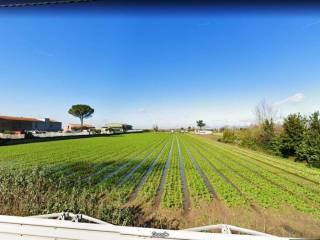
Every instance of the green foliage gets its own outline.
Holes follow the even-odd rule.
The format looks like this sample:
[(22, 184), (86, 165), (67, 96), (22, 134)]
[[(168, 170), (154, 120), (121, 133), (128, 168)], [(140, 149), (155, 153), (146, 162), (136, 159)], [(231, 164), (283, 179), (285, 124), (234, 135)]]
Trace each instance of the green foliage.
[(118, 207), (111, 205), (103, 205), (102, 210), (101, 216), (101, 220), (117, 225), (130, 226), (140, 226), (143, 215), (143, 212), (141, 208), (137, 206), (127, 207)]
[(257, 127), (249, 127), (247, 128), (243, 128), (239, 130), (235, 133), (238, 140), (239, 145), (250, 148), (255, 150), (258, 149), (258, 136), (260, 133), (260, 129)]
[(236, 134), (235, 136), (235, 131), (233, 129), (225, 128), (223, 132), (223, 135), (221, 139), (219, 140), (226, 143), (234, 143), (237, 139)]
[(81, 127), (83, 124), (83, 120), (87, 118), (91, 117), (95, 110), (88, 105), (80, 104), (76, 104), (78, 105), (73, 105), (68, 111), (68, 113), (74, 116), (79, 118), (81, 123)]
[(288, 115), (284, 120), (283, 125), (275, 125), (273, 121), (267, 119), (259, 126), (253, 126), (241, 129), (225, 129), (223, 133), (223, 137), (217, 140), (227, 143), (235, 143), (256, 150), (260, 150), (285, 157), (291, 156), (296, 158), (296, 160), (305, 161), (311, 166), (320, 167), (320, 127), (319, 112), (314, 112), (308, 119), (298, 113)]
[(203, 120), (199, 120), (197, 121), (196, 122), (197, 125), (201, 130), (203, 126), (204, 127), (206, 125)]
[(297, 150), (298, 154), (298, 159), (307, 161), (310, 165), (318, 167), (320, 167), (320, 123), (319, 112), (314, 112), (309, 118), (307, 122), (307, 126), (303, 139), (302, 143), (299, 146)]
[(182, 181), (180, 175), (180, 168), (179, 161), (178, 148), (177, 144), (174, 144), (173, 147), (170, 165), (167, 176), (161, 201), (161, 206), (165, 208), (174, 208), (178, 209), (183, 207), (183, 200), (182, 185)]
[(93, 134), (101, 134), (101, 129), (96, 129), (94, 128), (89, 131)]
[(270, 120), (266, 119), (262, 124), (262, 130), (258, 141), (264, 148), (269, 149), (272, 147), (273, 140), (275, 136), (274, 127), (274, 123), (272, 119)]
[[(290, 205), (299, 211), (320, 217), (320, 170), (308, 167), (302, 163), (287, 161), (281, 158), (217, 142), (205, 137), (187, 134), (160, 133), (131, 134), (113, 137), (104, 137), (57, 141), (0, 147), (0, 214), (27, 215), (66, 211), (86, 214), (115, 224), (141, 226), (168, 226), (174, 228), (179, 225), (176, 221), (152, 219), (148, 222), (142, 210), (158, 207), (171, 211), (182, 211), (185, 199), (182, 187), (181, 168), (184, 169), (191, 208), (205, 209), (216, 200), (208, 189), (208, 182), (213, 188), (219, 201), (229, 207), (250, 208), (254, 205), (266, 208), (281, 208)], [(307, 150), (301, 152), (310, 161), (320, 154), (313, 147), (310, 151), (310, 147), (319, 144), (320, 131), (319, 114), (315, 114), (308, 120), (305, 145)], [(250, 130), (237, 130), (237, 138), (256, 138), (260, 133), (258, 127)], [(280, 141), (277, 135), (270, 144), (278, 146)], [(163, 191), (158, 200), (159, 186), (163, 182)], [(168, 161), (168, 170), (165, 179), (163, 174)], [(136, 197), (132, 200), (131, 195), (138, 190)], [(268, 124), (266, 131), (271, 128)], [(178, 157), (180, 151), (182, 158)]]
[(285, 119), (283, 125), (283, 132), (281, 135), (281, 143), (280, 150), (283, 156), (287, 157), (290, 156), (295, 156), (299, 147), (301, 144), (303, 140), (306, 126), (306, 121), (304, 117), (303, 117), (299, 114), (291, 114), (286, 118)]

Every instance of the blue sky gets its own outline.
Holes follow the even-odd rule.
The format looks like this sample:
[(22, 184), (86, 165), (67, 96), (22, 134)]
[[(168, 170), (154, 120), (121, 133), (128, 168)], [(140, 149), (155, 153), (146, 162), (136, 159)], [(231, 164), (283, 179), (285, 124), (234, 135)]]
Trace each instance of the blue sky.
[(100, 126), (107, 122), (128, 122), (138, 128), (151, 126), (157, 124), (161, 127), (176, 127), (194, 125), (197, 119), (203, 119), (209, 126), (238, 125), (245, 125), (254, 121), (253, 108), (262, 98), (279, 109), (281, 117), (290, 112), (301, 112), (307, 114), (320, 108), (320, 15), (278, 14), (241, 14), (219, 15), (167, 14), (143, 15), (135, 14), (125, 15), (109, 14), (89, 15), (35, 16), (31, 14), (18, 17), (7, 15), (0, 16), (0, 76), (1, 90), (0, 115), (50, 117), (67, 123), (79, 121), (66, 113), (71, 104), (83, 103), (91, 105), (95, 110), (94, 116), (86, 121)]

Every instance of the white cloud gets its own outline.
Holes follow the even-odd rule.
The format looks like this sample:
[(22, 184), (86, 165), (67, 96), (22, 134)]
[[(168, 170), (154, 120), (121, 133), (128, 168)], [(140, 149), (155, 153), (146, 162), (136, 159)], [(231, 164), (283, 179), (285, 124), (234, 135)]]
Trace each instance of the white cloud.
[(305, 97), (303, 93), (297, 93), (284, 99), (276, 102), (273, 104), (276, 106), (285, 105), (283, 104), (297, 103), (302, 101)]

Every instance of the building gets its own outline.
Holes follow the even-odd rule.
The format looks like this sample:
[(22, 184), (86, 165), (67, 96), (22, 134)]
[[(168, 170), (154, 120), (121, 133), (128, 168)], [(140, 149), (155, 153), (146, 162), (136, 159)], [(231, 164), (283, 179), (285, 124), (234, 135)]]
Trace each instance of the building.
[(106, 128), (108, 133), (123, 133), (133, 129), (132, 125), (125, 124), (119, 123), (108, 123), (105, 128)]
[(21, 132), (26, 131), (39, 131), (56, 132), (60, 131), (62, 128), (62, 123), (48, 118), (43, 119), (31, 118), (20, 117), (6, 116), (0, 116), (0, 132), (9, 131)]
[(213, 131), (212, 130), (208, 130), (202, 129), (204, 130), (195, 130), (194, 132), (195, 134), (206, 135), (213, 134)]
[(64, 129), (64, 131), (74, 131), (89, 130), (95, 129), (95, 126), (90, 124), (83, 124), (81, 127), (81, 124), (68, 124)]

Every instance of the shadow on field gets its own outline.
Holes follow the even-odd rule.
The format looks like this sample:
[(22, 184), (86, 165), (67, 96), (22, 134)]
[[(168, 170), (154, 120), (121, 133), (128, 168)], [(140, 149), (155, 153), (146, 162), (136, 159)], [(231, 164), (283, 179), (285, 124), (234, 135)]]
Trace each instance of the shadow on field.
[(0, 215), (7, 215), (28, 216), (60, 212), (67, 212), (80, 213), (101, 219), (105, 221), (113, 224), (129, 226), (138, 226), (168, 228), (178, 228), (177, 224), (174, 225), (172, 220), (151, 218), (147, 218), (145, 213), (141, 206), (135, 206), (123, 207), (117, 202), (101, 202), (98, 191), (90, 186), (84, 186), (76, 181), (72, 182), (65, 178), (58, 178), (48, 177), (49, 171), (37, 168), (26, 171), (5, 171), (0, 173), (0, 189), (3, 189), (0, 193)]
[(40, 142), (56, 141), (63, 140), (67, 140), (78, 139), (87, 138), (106, 137), (110, 138), (119, 137), (123, 137), (123, 134), (105, 135), (107, 134), (101, 135), (103, 134), (93, 134), (95, 135), (89, 135), (75, 136), (71, 136), (51, 137), (42, 138), (38, 137), (34, 137), (29, 139), (0, 139), (0, 146), (16, 145), (20, 144), (24, 144)]

